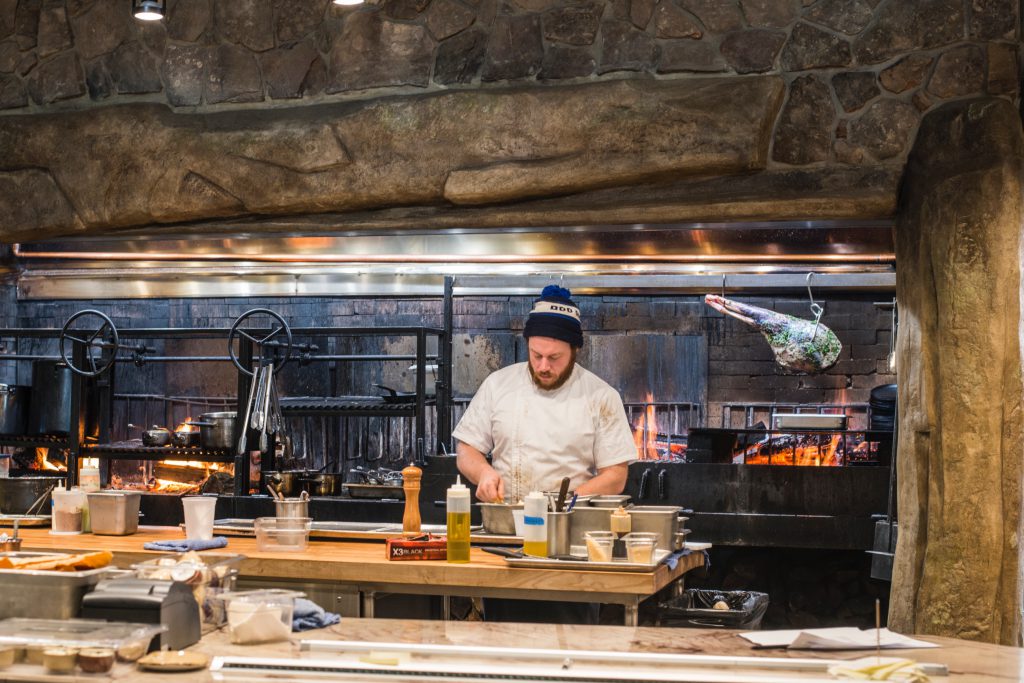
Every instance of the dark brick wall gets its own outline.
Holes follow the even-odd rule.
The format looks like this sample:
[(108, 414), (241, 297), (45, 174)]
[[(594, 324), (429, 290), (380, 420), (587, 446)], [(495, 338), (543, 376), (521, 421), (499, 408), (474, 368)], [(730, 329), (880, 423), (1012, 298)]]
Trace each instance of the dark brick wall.
[[(867, 402), (870, 388), (896, 380), (887, 370), (891, 325), (890, 312), (873, 305), (878, 296), (853, 294), (826, 298), (823, 323), (831, 327), (844, 345), (838, 364), (820, 376), (788, 375), (774, 363), (769, 346), (758, 332), (705, 306), (699, 296), (665, 297), (578, 297), (588, 338), (579, 360), (623, 391), (627, 401), (644, 400), (639, 388), (649, 390), (657, 401), (707, 400), (709, 421), (716, 425), (722, 402), (791, 402), (808, 403)], [(238, 315), (257, 307), (273, 309), (285, 317), (293, 327), (404, 325), (442, 326), (443, 305), (439, 298), (408, 299), (301, 297), (103, 301), (16, 301), (12, 287), (0, 288), (0, 322), (6, 327), (59, 327), (75, 312), (89, 307), (108, 313), (118, 327), (228, 327)], [(458, 297), (454, 306), (456, 394), (470, 396), (486, 374), (505, 364), (525, 359), (525, 346), (520, 334), (533, 297), (494, 297)], [(209, 386), (213, 395), (234, 393), (231, 366), (205, 363), (191, 369), (156, 367), (126, 368), (118, 380), (119, 390), (149, 392), (165, 387), (183, 394)], [(376, 393), (375, 382), (411, 389), (410, 362), (360, 363), (338, 376), (340, 391), (357, 394)], [(282, 379), (296, 394), (327, 391), (323, 367), (292, 364)], [(334, 349), (341, 352), (413, 353), (411, 338), (344, 341)], [(810, 317), (807, 300), (799, 296), (739, 297), (744, 302), (803, 317)], [(213, 340), (158, 346), (159, 352), (223, 354), (225, 342)], [(26, 364), (12, 377), (12, 363), (0, 363), (0, 376), (6, 381), (29, 381)], [(55, 353), (54, 348), (23, 341), (20, 349)]]

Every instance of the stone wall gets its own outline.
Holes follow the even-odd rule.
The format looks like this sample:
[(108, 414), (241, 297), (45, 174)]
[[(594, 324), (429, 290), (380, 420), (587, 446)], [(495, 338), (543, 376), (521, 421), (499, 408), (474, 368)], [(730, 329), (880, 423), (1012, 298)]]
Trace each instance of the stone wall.
[[(556, 154), (545, 145), (513, 137), (499, 138), (477, 166), (513, 161), (520, 166), (501, 168), (487, 192), (476, 192), (478, 168), (456, 179), (457, 196), (491, 209), (444, 214), (438, 224), (482, 224), (514, 200), (558, 198), (600, 188), (630, 187), (631, 206), (621, 194), (593, 195), (554, 214), (551, 207), (516, 205), (520, 219), (534, 225), (565, 224), (584, 215), (589, 222), (692, 220), (777, 216), (824, 217), (892, 215), (897, 178), (922, 115), (943, 102), (981, 94), (1018, 100), (1018, 3), (1011, 0), (593, 0), (385, 0), (353, 10), (322, 0), (170, 0), (167, 21), (155, 24), (133, 21), (126, 3), (109, 0), (0, 0), (0, 151), (11, 158), (20, 134), (1, 135), (14, 119), (127, 104), (157, 103), (179, 114), (211, 114), (248, 109), (300, 109), (309, 104), (342, 104), (457, 92), (486, 93), (511, 88), (524, 101), (549, 88), (616, 82), (680, 82), (696, 92), (708, 77), (741, 85), (754, 77), (782, 84), (781, 103), (770, 93), (753, 97), (716, 92), (722, 117), (756, 105), (769, 121), (757, 127), (760, 158), (739, 169), (719, 166), (713, 146), (735, 142), (722, 132), (707, 133), (705, 119), (690, 120), (704, 138), (657, 126), (657, 115), (645, 126), (646, 141), (684, 165), (619, 170), (584, 144)], [(464, 204), (420, 182), (370, 200), (394, 179), (359, 170), (354, 185), (339, 197), (318, 198), (314, 181), (276, 189), (272, 172), (256, 196), (245, 183), (226, 184), (198, 172), (181, 174), (182, 191), (204, 199), (203, 217), (343, 211)], [(135, 186), (119, 175), (88, 189), (87, 195), (128, 204), (120, 217), (96, 216), (73, 201), (48, 223), (32, 215), (55, 211), (47, 205), (20, 212), (15, 205), (0, 205), (14, 214), (4, 238), (26, 240), (34, 227), (54, 234), (197, 219), (194, 212), (175, 213), (180, 200), (151, 207), (139, 198), (125, 198)], [(348, 138), (379, 143), (395, 133), (395, 122), (435, 121), (427, 139), (456, 150), (482, 134), (460, 130), (494, 105), (482, 99), (478, 110), (459, 111), (460, 122), (412, 104)], [(254, 161), (304, 173), (304, 179), (363, 163), (386, 168), (373, 154), (344, 148), (344, 136), (334, 133), (343, 144), (307, 168), (283, 147), (257, 154)], [(0, 166), (0, 172), (31, 168), (65, 176), (54, 187), (38, 174), (0, 174), (0, 194), (42, 195), (49, 206), (70, 184), (67, 169), (55, 170), (41, 157)], [(102, 134), (105, 150), (120, 133), (148, 145), (149, 133), (174, 127), (151, 109), (127, 111), (142, 120), (136, 127), (111, 124)], [(734, 175), (757, 169), (811, 172), (806, 176), (760, 174), (727, 186), (650, 187), (652, 180)], [(545, 134), (546, 124), (509, 107), (513, 132), (549, 141), (572, 135), (563, 126)], [(146, 172), (153, 157), (165, 163), (190, 153), (152, 148), (117, 161), (128, 176)], [(430, 211), (415, 214), (359, 216), (358, 226), (429, 226)], [(773, 198), (797, 186), (818, 201), (740, 208), (752, 198)], [(683, 197), (717, 196), (718, 203), (701, 211), (651, 209)], [(418, 142), (405, 143), (389, 159), (407, 166), (419, 157)], [(323, 153), (331, 131), (314, 129), (308, 142)], [(605, 170), (593, 177), (577, 168), (581, 158)], [(889, 176), (851, 175), (850, 169), (889, 169)], [(544, 162), (542, 175), (528, 183), (535, 162)], [(170, 177), (146, 188), (179, 187)], [(607, 114), (608, 130), (619, 130), (614, 113)], [(89, 132), (70, 148), (88, 148)], [(212, 134), (224, 119), (202, 123)], [(232, 154), (247, 158), (252, 152), (231, 147)], [(441, 164), (441, 181), (454, 182)], [(608, 90), (614, 100), (627, 90)]]
[(772, 159), (780, 164), (871, 163), (904, 156), (921, 112), (944, 100), (982, 93), (1014, 98), (1017, 94), (1017, 3), (1009, 0), (964, 3), (959, 0), (564, 0), (385, 0), (356, 9), (334, 6), (327, 0), (169, 0), (166, 22), (142, 23), (130, 18), (128, 3), (108, 0), (3, 0), (0, 4), (0, 106), (6, 113), (27, 114), (124, 102), (161, 102), (185, 111), (227, 109), (235, 105), (275, 106), (451, 88), (482, 88), (512, 82), (543, 85), (633, 74), (639, 77), (714, 74), (782, 73), (789, 84), (788, 102), (776, 122)]

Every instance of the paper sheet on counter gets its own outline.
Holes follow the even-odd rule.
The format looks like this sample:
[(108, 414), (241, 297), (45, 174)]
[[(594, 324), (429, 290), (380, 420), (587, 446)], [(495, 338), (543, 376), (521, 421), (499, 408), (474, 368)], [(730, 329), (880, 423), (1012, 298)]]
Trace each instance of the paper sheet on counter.
[[(789, 649), (829, 650), (876, 649), (876, 631), (872, 629), (862, 630), (855, 627), (836, 627), (819, 629), (760, 631), (741, 633), (740, 636), (760, 647), (783, 647)], [(903, 636), (883, 628), (878, 637), (881, 649), (933, 648), (939, 645)]]

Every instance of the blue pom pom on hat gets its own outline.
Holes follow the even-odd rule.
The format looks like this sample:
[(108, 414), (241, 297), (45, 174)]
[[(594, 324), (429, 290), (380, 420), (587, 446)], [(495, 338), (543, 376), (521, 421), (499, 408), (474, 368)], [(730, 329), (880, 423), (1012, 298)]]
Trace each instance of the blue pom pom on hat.
[(570, 290), (556, 285), (549, 285), (544, 287), (539, 298), (534, 301), (534, 306), (528, 317), (522, 335), (527, 338), (535, 336), (552, 338), (564, 341), (577, 349), (583, 346), (583, 336), (579, 308), (572, 300)]

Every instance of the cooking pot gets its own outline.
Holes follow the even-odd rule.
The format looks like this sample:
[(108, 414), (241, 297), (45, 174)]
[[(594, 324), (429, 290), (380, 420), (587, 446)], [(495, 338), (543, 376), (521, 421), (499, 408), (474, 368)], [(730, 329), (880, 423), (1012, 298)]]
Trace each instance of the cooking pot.
[(515, 504), (499, 503), (477, 503), (480, 509), (483, 528), (487, 532), (493, 534), (515, 536), (515, 525), (512, 511), (524, 509), (524, 504), (520, 502)]
[[(63, 486), (64, 477), (12, 477), (10, 478), (0, 478), (0, 514), (25, 514), (31, 505), (48, 489), (55, 486)], [(41, 508), (48, 513), (49, 507), (44, 501)]]
[(189, 424), (200, 426), (200, 447), (205, 450), (225, 450), (234, 448), (234, 428), (237, 415), (234, 411), (208, 413), (200, 415), (200, 420)]
[(0, 434), (9, 435), (23, 435), (27, 433), (28, 415), (28, 404), (30, 392), (30, 387), (4, 384), (0, 384)]
[(288, 471), (275, 472), (270, 479), (272, 486), (281, 494), (286, 497), (293, 497), (297, 496), (304, 490), (308, 490), (308, 483), (312, 477), (316, 475), (305, 470), (292, 470)]
[(343, 482), (343, 478), (341, 474), (333, 473), (321, 473), (313, 476), (310, 483), (309, 492), (314, 495), (323, 496), (335, 496), (341, 493)]
[[(142, 442), (144, 446), (151, 446), (162, 447), (171, 444), (171, 432), (166, 428), (154, 425), (149, 429), (142, 430)], [(129, 425), (129, 427), (134, 427), (134, 425)]]
[(174, 446), (181, 447), (195, 447), (200, 446), (200, 431), (190, 431), (176, 430), (171, 437), (171, 442)]

